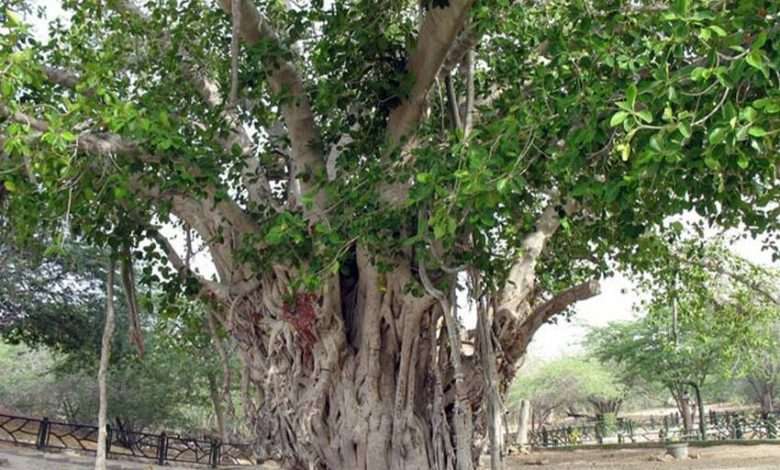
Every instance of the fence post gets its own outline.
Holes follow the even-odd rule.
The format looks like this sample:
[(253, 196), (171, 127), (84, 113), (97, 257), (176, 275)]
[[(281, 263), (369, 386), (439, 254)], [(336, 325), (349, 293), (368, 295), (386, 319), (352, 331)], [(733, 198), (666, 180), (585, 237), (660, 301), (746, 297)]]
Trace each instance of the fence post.
[(546, 428), (542, 428), (542, 443), (544, 448), (548, 447), (549, 443), (549, 438), (548, 433)]
[(105, 446), (106, 450), (106, 454), (109, 454), (111, 449), (112, 435), (112, 428), (110, 424), (106, 424), (106, 442)]
[(44, 417), (39, 426), (38, 431), (36, 442), (36, 446), (38, 449), (42, 449), (46, 447), (48, 443), (49, 429), (50, 425), (48, 417)]
[(767, 439), (777, 439), (777, 434), (776, 421), (774, 415), (768, 414), (765, 419), (767, 434)]
[(212, 438), (211, 443), (210, 455), (209, 459), (209, 463), (212, 468), (216, 468), (219, 464), (221, 459), (221, 442), (217, 440)]
[(167, 440), (166, 433), (162, 432), (159, 437), (158, 450), (158, 465), (164, 465), (167, 459)]

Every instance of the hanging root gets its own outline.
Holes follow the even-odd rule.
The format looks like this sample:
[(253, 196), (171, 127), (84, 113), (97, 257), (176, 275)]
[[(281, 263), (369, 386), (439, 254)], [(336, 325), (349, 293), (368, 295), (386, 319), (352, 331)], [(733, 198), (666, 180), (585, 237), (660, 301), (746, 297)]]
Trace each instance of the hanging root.
[(131, 343), (135, 345), (140, 356), (143, 357), (144, 353), (144, 342), (142, 332), (140, 325), (140, 315), (136, 292), (136, 286), (131, 256), (129, 247), (125, 247), (123, 251), (121, 265), (121, 277), (127, 305), (128, 309), (129, 331), (129, 338)]

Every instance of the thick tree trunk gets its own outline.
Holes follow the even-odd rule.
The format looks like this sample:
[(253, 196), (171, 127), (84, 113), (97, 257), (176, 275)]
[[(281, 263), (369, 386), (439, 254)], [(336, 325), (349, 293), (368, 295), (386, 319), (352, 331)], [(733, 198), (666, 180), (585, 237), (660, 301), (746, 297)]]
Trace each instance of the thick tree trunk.
[(773, 394), (771, 390), (768, 388), (762, 391), (760, 402), (762, 414), (766, 416), (767, 415), (774, 412), (774, 405)]
[[(231, 268), (231, 279), (257, 279), (233, 290), (230, 299), (214, 310), (217, 319), (237, 339), (253, 390), (251, 419), (257, 436), (256, 451), (259, 457), (283, 461), (290, 468), (335, 469), (405, 469), (462, 470), (474, 468), (479, 456), (480, 445), (492, 427), (496, 463), (501, 461), (500, 394), (504, 394), (535, 330), (545, 321), (575, 301), (597, 294), (598, 286), (593, 282), (583, 283), (540, 303), (535, 297), (535, 263), (547, 240), (557, 228), (558, 207), (553, 204), (542, 213), (537, 230), (528, 236), (522, 256), (513, 270), (511, 288), (486, 296), (483, 339), (491, 338), (500, 354), (491, 353), (489, 341), (467, 353), (460, 345), (462, 330), (451, 310), (450, 296), (454, 288), (453, 276), (440, 268), (427, 275), (422, 257), (411, 250), (393, 259), (381, 258), (358, 246), (342, 261), (340, 274), (321, 277), (319, 288), (311, 292), (293, 288), (300, 271), (276, 264), (260, 275), (250, 268)], [(492, 422), (488, 422), (487, 402), (492, 404)], [(486, 401), (491, 388), (496, 395)], [(482, 369), (486, 369), (490, 380), (486, 381)]]
[[(472, 434), (466, 435), (467, 449), (459, 448), (454, 432), (459, 415), (467, 428), (477, 428), (481, 436), (484, 428), (471, 416), (481, 411), (484, 382), (478, 358), (453, 349), (441, 302), (421, 289), (409, 289), (416, 283), (409, 264), (399, 260), (391, 271), (382, 273), (360, 249), (351, 268), (360, 276), (331, 278), (318, 294), (288, 294), (289, 275), (282, 269), (263, 281), (262, 296), (249, 294), (235, 303), (230, 311), (218, 317), (240, 342), (242, 358), (249, 367), (257, 411), (253, 417), (259, 457), (283, 461), (288, 468), (366, 469), (445, 469), (471, 468), (478, 455), (472, 453)], [(452, 359), (459, 359), (463, 373), (458, 390)], [(464, 399), (465, 413), (459, 413), (456, 404), (459, 395)]]

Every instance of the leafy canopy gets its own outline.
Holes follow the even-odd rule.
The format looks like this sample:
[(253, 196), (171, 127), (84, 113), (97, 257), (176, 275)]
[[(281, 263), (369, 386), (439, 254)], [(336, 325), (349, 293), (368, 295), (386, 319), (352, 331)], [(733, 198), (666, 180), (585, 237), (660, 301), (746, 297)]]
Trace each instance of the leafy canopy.
[[(667, 3), (606, 0), (513, 3), (506, 0), (478, 0), (469, 11), (469, 26), (479, 40), (476, 53), (474, 130), (467, 136), (452, 127), (443, 91), (432, 86), (427, 107), (401, 152), (387, 131), (391, 113), (413, 93), (416, 77), (409, 74), (406, 61), (418, 43), (416, 2), (314, 1), (287, 10), (280, 1), (258, 2), (277, 38), (241, 44), (236, 118), (251, 134), (250, 152), (224, 142), (232, 135), (223, 113), (228, 107), (230, 18), (209, 1), (193, 1), (144, 3), (138, 10), (124, 8), (125, 2), (64, 1), (70, 21), (53, 21), (45, 43), (33, 37), (28, 24), (12, 8), (4, 12), (0, 38), (0, 117), (2, 200), (21, 237), (41, 225), (59, 236), (69, 232), (115, 246), (148, 238), (150, 225), (187, 219), (188, 211), (205, 211), (212, 226), (195, 227), (206, 241), (223, 241), (239, 230), (230, 258), (258, 272), (280, 262), (302, 267), (302, 287), (319, 287), (323, 274), (343, 267), (348, 246), (357, 239), (376, 255), (404, 254), (410, 247), (440, 246), (437, 264), (478, 266), (497, 285), (504, 280), (524, 234), (530, 232), (550, 198), (579, 202), (580, 211), (562, 218), (564, 229), (544, 263), (543, 289), (560, 288), (605, 266), (605, 256), (623, 252), (651, 227), (663, 224), (668, 215), (694, 210), (710, 221), (761, 233), (778, 228), (778, 135), (780, 128), (780, 38), (777, 2), (768, 0), (677, 0)], [(265, 71), (285, 60), (302, 76), (302, 94), (308, 98), (317, 135), (307, 142), (294, 142), (290, 121), (278, 132), (285, 108), (300, 90), (275, 86)], [(334, 152), (337, 178), (327, 178), (323, 164), (303, 167), (293, 160), (307, 148), (321, 161)], [(214, 77), (218, 102), (210, 103), (198, 86), (200, 77)], [(398, 204), (388, 204), (385, 190), (396, 183), (405, 188)], [(455, 92), (464, 97), (466, 83), (456, 74)], [(255, 198), (255, 188), (268, 179), (267, 194)], [(241, 217), (211, 217), (211, 208)], [(153, 261), (161, 256), (151, 248), (142, 254)]]

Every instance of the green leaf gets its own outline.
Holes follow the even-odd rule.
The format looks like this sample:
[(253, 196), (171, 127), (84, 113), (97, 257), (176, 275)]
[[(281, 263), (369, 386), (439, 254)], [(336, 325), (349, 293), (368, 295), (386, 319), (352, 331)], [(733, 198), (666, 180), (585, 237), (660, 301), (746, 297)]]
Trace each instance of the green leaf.
[(721, 27), (716, 25), (713, 25), (709, 27), (709, 29), (716, 33), (718, 36), (723, 37), (727, 36), (727, 32), (722, 28)]
[(691, 129), (689, 125), (687, 123), (683, 122), (679, 122), (678, 125), (678, 130), (683, 137), (687, 139), (690, 138), (691, 134)]
[(628, 117), (629, 113), (625, 111), (617, 111), (612, 117), (610, 121), (610, 125), (611, 127), (615, 127), (623, 123), (627, 117)]
[(644, 110), (637, 113), (639, 117), (639, 118), (647, 123), (651, 123), (653, 119), (652, 113), (648, 110)]
[(425, 184), (430, 182), (432, 178), (431, 174), (426, 172), (420, 172), (422, 173), (417, 173), (415, 178), (418, 183)]
[(127, 189), (120, 185), (118, 185), (113, 188), (113, 193), (115, 198), (118, 199), (124, 199), (128, 196), (128, 192)]
[(748, 168), (749, 164), (749, 160), (745, 155), (740, 153), (738, 156), (737, 161), (738, 166), (743, 170)]
[(712, 170), (718, 170), (720, 169), (720, 165), (719, 161), (715, 159), (710, 156), (706, 157), (705, 156), (704, 162), (706, 166)]
[(635, 85), (631, 84), (628, 88), (626, 92), (626, 100), (628, 104), (631, 109), (634, 109), (636, 103), (637, 95), (637, 89)]
[(20, 17), (13, 11), (9, 9), (5, 9), (5, 15), (7, 19), (8, 26), (13, 27), (18, 26), (22, 24)]
[(62, 139), (68, 142), (71, 142), (76, 140), (76, 136), (71, 132), (67, 131), (64, 131), (61, 135)]
[(496, 187), (498, 192), (500, 193), (504, 193), (507, 191), (510, 180), (510, 178), (501, 178), (497, 183)]
[(5, 180), (3, 183), (7, 191), (11, 192), (15, 192), (16, 190), (16, 186), (14, 182), (10, 180)]
[(750, 136), (757, 137), (763, 137), (767, 135), (767, 131), (759, 127), (754, 126), (750, 128), (748, 132)]
[(746, 57), (746, 62), (750, 65), (755, 68), (763, 71), (764, 67), (764, 62), (762, 54), (759, 50), (752, 50)]
[(721, 143), (725, 139), (727, 130), (724, 128), (714, 128), (710, 133), (708, 138), (710, 145), (717, 145)]

